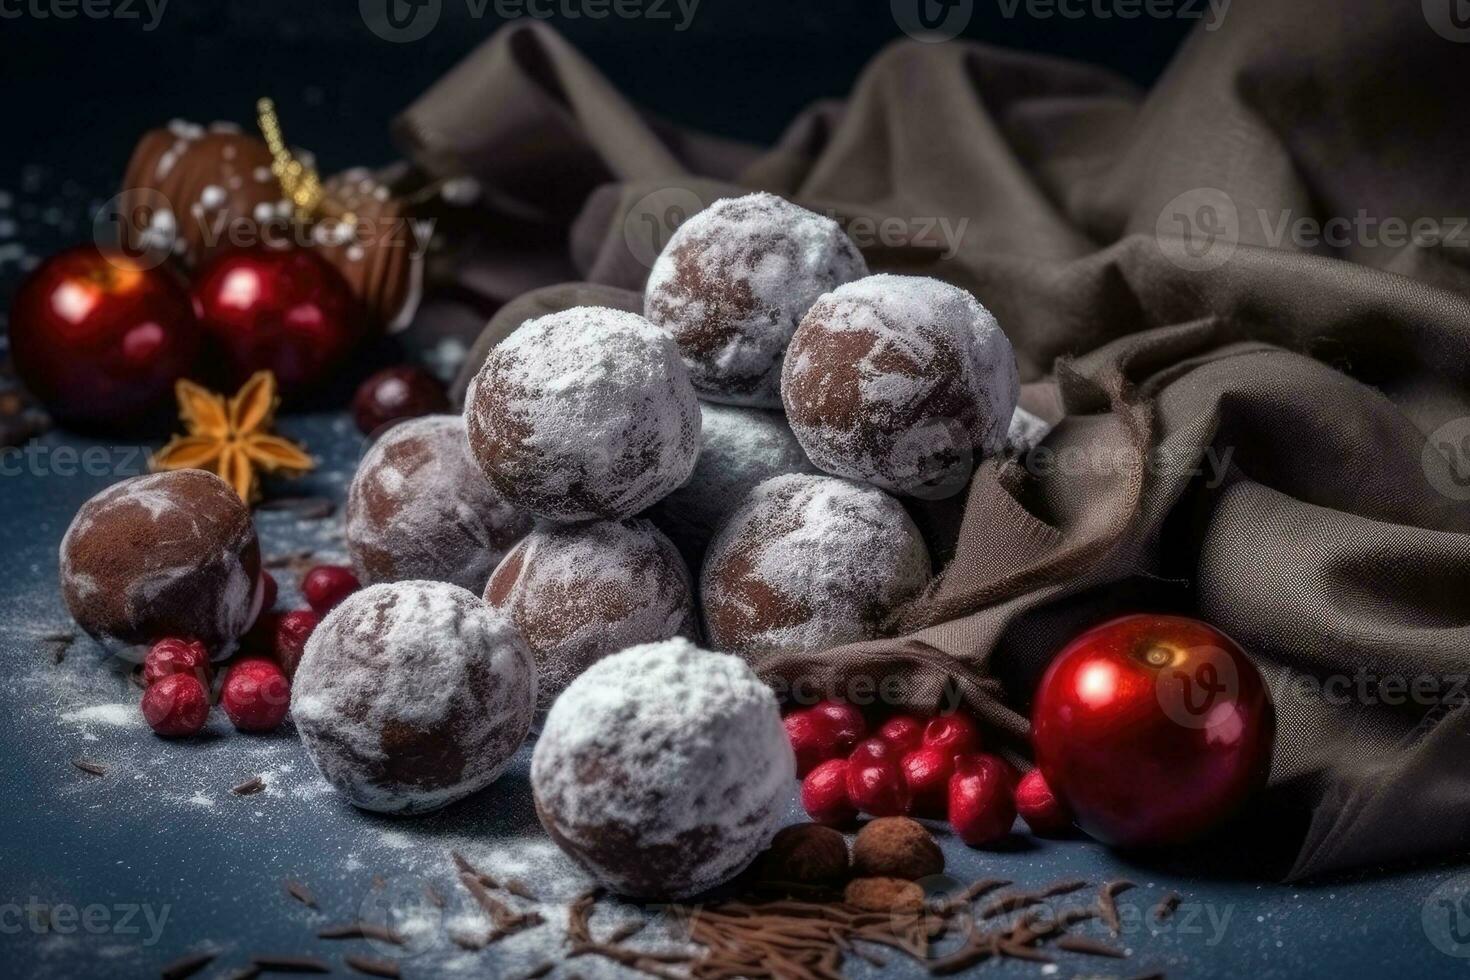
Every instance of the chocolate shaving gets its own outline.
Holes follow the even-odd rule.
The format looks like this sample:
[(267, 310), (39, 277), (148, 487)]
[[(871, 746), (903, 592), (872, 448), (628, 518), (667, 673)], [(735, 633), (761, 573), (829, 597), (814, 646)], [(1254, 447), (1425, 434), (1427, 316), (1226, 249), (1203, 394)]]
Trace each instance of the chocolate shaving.
[(325, 497), (304, 496), (300, 497), (283, 497), (262, 501), (256, 504), (256, 511), (275, 512), (287, 512), (301, 520), (318, 520), (327, 518), (335, 514), (336, 504), (330, 499)]
[(626, 923), (612, 932), (605, 941), (610, 944), (616, 944), (621, 943), (631, 938), (643, 930), (647, 923), (641, 920), (636, 920)]
[(1170, 918), (1178, 908), (1181, 902), (1181, 898), (1176, 892), (1169, 892), (1154, 908), (1151, 913), (1156, 921), (1162, 922)]
[(940, 914), (946, 914), (957, 910), (990, 892), (1012, 884), (1009, 880), (993, 878), (989, 878), (976, 881), (957, 894), (935, 905), (933, 910)]
[(407, 939), (390, 927), (364, 922), (347, 924), (327, 927), (317, 931), (317, 938), (332, 940), (339, 939), (373, 939), (400, 946), (406, 945)]
[(1057, 948), (1070, 952), (1088, 955), (1122, 959), (1127, 957), (1127, 953), (1123, 950), (1103, 942), (1082, 936), (1065, 936), (1057, 940)]
[(239, 968), (224, 976), (221, 980), (253, 980), (262, 973), (262, 969), (258, 965), (250, 964)]
[(485, 949), (491, 941), (489, 936), (474, 936), (461, 932), (451, 932), (448, 937), (460, 948), (470, 951), (479, 951)]
[(360, 973), (372, 976), (394, 979), (401, 976), (400, 968), (396, 962), (389, 960), (371, 958), (349, 955), (344, 957), (344, 963), (350, 968)]
[(107, 767), (103, 764), (85, 757), (78, 757), (71, 761), (73, 765), (76, 769), (93, 776), (104, 776), (108, 771)]
[(555, 967), (556, 963), (548, 961), (541, 964), (530, 971), (521, 975), (520, 980), (540, 980), (551, 972)]
[(261, 776), (255, 775), (231, 788), (229, 793), (239, 796), (246, 796), (255, 794), (265, 789), (265, 782)]
[(218, 953), (206, 951), (184, 955), (172, 961), (161, 968), (160, 975), (163, 980), (183, 980), (197, 973), (207, 966), (217, 957)]
[(532, 902), (538, 902), (539, 900), (529, 889), (524, 883), (516, 879), (509, 879), (504, 882), (503, 889), (513, 895)]
[(314, 910), (319, 908), (314, 896), (307, 886), (297, 881), (291, 879), (287, 879), (283, 882), (286, 893), (291, 897), (305, 906)]
[(461, 882), (482, 909), (490, 917), (493, 929), (487, 940), (487, 945), (543, 923), (545, 919), (537, 912), (519, 913), (490, 894), (485, 884), (472, 872), (462, 871), (460, 877)]
[(259, 970), (265, 972), (325, 974), (331, 972), (331, 965), (319, 958), (308, 956), (255, 955), (251, 959), (252, 964)]
[(1120, 935), (1121, 929), (1121, 922), (1116, 903), (1116, 896), (1137, 886), (1133, 882), (1125, 879), (1120, 879), (1105, 883), (1100, 890), (1098, 905), (1099, 912), (1103, 922), (1114, 937)]
[(444, 909), (447, 905), (447, 900), (441, 892), (430, 883), (426, 882), (423, 889), (426, 899), (437, 908)]

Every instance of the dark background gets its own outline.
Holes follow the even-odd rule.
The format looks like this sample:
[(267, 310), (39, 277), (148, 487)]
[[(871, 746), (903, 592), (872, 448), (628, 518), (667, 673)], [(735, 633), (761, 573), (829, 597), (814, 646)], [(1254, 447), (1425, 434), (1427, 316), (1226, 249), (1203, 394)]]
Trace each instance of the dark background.
[[(28, 165), (46, 168), (46, 183), (70, 179), (105, 198), (120, 179), (131, 148), (142, 131), (176, 117), (202, 122), (225, 118), (250, 126), (256, 97), (271, 94), (280, 106), (289, 139), (316, 152), (325, 173), (358, 164), (379, 165), (396, 157), (386, 126), (395, 114), (501, 24), (492, 2), (477, 19), (466, 0), (444, 0), (440, 22), (426, 38), (412, 43), (389, 44), (368, 31), (356, 0), (170, 0), (156, 29), (147, 32), (144, 0), (86, 0), (92, 3), (131, 4), (141, 19), (37, 18), (32, 8), (83, 0), (0, 0), (0, 90), (5, 96), (5, 128), (0, 134), (0, 189), (14, 188)], [(771, 142), (800, 108), (818, 97), (843, 97), (866, 60), (901, 34), (887, 0), (701, 0), (687, 31), (676, 32), (677, 7), (669, 0), (670, 19), (548, 19), (634, 100), (684, 125), (754, 141)], [(1155, 79), (1195, 20), (1037, 17), (1000, 0), (976, 0), (965, 36), (999, 46), (1035, 50), (1105, 64), (1145, 86)]]

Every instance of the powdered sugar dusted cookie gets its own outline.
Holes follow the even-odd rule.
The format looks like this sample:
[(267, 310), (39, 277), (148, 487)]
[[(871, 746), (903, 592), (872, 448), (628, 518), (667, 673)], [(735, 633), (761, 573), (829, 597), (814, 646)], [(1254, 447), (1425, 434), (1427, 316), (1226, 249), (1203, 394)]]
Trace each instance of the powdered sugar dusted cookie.
[(263, 598), (259, 546), (248, 508), (225, 480), (203, 470), (180, 470), (130, 478), (104, 490), (82, 505), (60, 545), (60, 587), (67, 607), (83, 630), (108, 647), (145, 644), (167, 637), (200, 640), (216, 660), (229, 655), (257, 616)]
[(492, 351), (467, 392), (465, 414), (472, 455), (501, 494), (515, 505), (552, 520), (619, 519), (635, 515), (683, 483), (691, 474), (699, 451), (700, 409), (688, 373), (669, 338), (638, 315), (600, 307), (579, 307), (528, 321)]
[(779, 406), (782, 357), (805, 311), (825, 292), (868, 273), (860, 251), (834, 221), (769, 194), (759, 193), (719, 201), (685, 221), (672, 235), (651, 272), (645, 292), (645, 315), (673, 335), (700, 395), (710, 400), (769, 407)]
[(529, 646), (538, 666), (538, 707), (547, 709), (568, 684), (599, 659), (627, 648), (680, 636), (696, 639), (698, 628), (690, 574), (673, 544), (647, 520), (636, 519), (619, 522), (595, 522), (568, 526), (542, 525), (516, 545), (495, 570), (486, 588), (486, 601), (507, 612)]
[(778, 652), (813, 652), (883, 636), (886, 618), (922, 591), (931, 578), (930, 558), (917, 528), (899, 502), (871, 486), (826, 476), (787, 475), (760, 484), (730, 518), (710, 547), (702, 577), (702, 600), (708, 640), (717, 649), (747, 656)]
[(469, 591), (447, 583), (414, 581), (371, 586), (348, 597), (313, 631), (293, 681), (291, 712), (306, 748), (324, 778), (362, 809), (410, 815), (440, 808), (489, 785), (500, 775), (530, 730), (535, 700), (535, 669), (528, 650), (510, 621)]
[(479, 593), (505, 552), (531, 529), (531, 515), (507, 502), (491, 485), (470, 455), (464, 422), (461, 416), (435, 415), (400, 422), (381, 437), (363, 458), (349, 492), (345, 523), (348, 550), (360, 578), (367, 584), (416, 579), (446, 581)]
[(679, 899), (692, 896), (732, 878), (766, 847), (782, 822), (795, 771), (794, 757), (782, 725), (776, 697), (739, 658), (703, 651), (681, 638), (627, 650), (602, 660), (573, 682), (552, 707), (533, 755), (531, 780), (539, 818), (557, 844), (615, 893), (634, 897)]
[(757, 484), (777, 475), (817, 472), (780, 412), (745, 407), (703, 404), (702, 449), (691, 479), (652, 508), (647, 516), (673, 541), (693, 569), (701, 567), (707, 547), (722, 522)]
[(781, 391), (791, 425), (812, 461), (827, 472), (872, 483), (891, 491), (938, 499), (961, 491), (978, 461), (1003, 449), (1019, 393), (1019, 380), (1012, 346), (991, 313), (966, 291), (932, 278), (876, 275), (840, 287), (816, 302), (796, 330), (785, 364)]

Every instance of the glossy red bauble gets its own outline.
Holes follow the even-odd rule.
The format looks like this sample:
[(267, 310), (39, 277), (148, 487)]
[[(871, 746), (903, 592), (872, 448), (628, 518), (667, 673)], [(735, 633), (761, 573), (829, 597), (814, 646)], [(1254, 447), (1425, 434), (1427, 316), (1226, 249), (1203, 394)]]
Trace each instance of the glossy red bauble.
[(363, 332), (363, 318), (348, 284), (337, 270), (311, 250), (288, 247), (227, 252), (203, 268), (195, 281), (193, 293), (194, 308), (201, 325), (223, 353), (234, 383), (240, 383), (259, 370), (271, 370), (285, 393), (298, 393), (323, 381), (356, 344)]
[(185, 286), (164, 267), (152, 268), (119, 252), (81, 245), (47, 259), (22, 282), (12, 304), (9, 329), (10, 343), (17, 374), (59, 420), (90, 427), (120, 430), (143, 419), (171, 399), (174, 383), (195, 368), (202, 340)]
[(1033, 741), (1037, 763), (1051, 789), (1072, 809), (1078, 826), (1101, 842), (1122, 847), (1171, 845), (1195, 839), (1223, 821), (1263, 785), (1269, 772), (1274, 734), (1274, 711), (1262, 676), (1233, 641), (1207, 623), (1179, 616), (1142, 614), (1124, 617), (1091, 629), (1071, 642), (1053, 661), (1041, 683), (1033, 708)]
[(957, 758), (948, 789), (948, 815), (952, 830), (967, 844), (978, 847), (996, 844), (1006, 838), (1011, 832), (1016, 815), (1013, 787), (1013, 772), (1005, 762), (996, 756), (980, 754)]
[(397, 421), (450, 411), (450, 403), (443, 385), (424, 369), (410, 365), (382, 369), (362, 382), (354, 396), (352, 407), (355, 424), (364, 435), (376, 435)]

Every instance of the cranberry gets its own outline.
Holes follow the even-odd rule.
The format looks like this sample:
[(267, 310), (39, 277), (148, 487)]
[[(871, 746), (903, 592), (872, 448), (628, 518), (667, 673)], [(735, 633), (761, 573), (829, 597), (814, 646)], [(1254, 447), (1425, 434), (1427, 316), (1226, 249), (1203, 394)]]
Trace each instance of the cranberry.
[(810, 713), (817, 718), (822, 719), (829, 727), (839, 755), (846, 755), (867, 733), (867, 724), (861, 712), (855, 707), (847, 703), (828, 699), (810, 708)]
[(278, 583), (270, 571), (261, 570), (263, 596), (261, 607), (262, 614), (273, 609), (278, 597)]
[(167, 638), (154, 643), (143, 661), (143, 681), (145, 687), (149, 687), (168, 676), (178, 674), (188, 674), (195, 677), (207, 688), (210, 681), (209, 654), (202, 641)]
[(891, 717), (878, 729), (877, 736), (892, 745), (901, 754), (910, 753), (921, 746), (925, 724), (921, 719), (911, 715), (898, 714)]
[(838, 757), (842, 754), (836, 747), (830, 728), (824, 719), (819, 718), (806, 709), (788, 714), (783, 722), (787, 735), (796, 757), (798, 777), (804, 777), (822, 762)]
[(450, 404), (442, 384), (424, 369), (410, 365), (385, 368), (370, 376), (359, 386), (353, 400), (352, 409), (356, 425), (364, 435), (376, 435), (395, 422), (426, 415), (450, 411)]
[(992, 755), (978, 754), (957, 758), (949, 786), (949, 821), (956, 834), (970, 846), (984, 846), (997, 843), (1010, 834), (1016, 815), (1016, 810), (1010, 770), (1004, 761)]
[(1035, 769), (1021, 777), (1015, 791), (1016, 809), (1034, 833), (1043, 836), (1054, 836), (1064, 834), (1071, 828), (1073, 820), (1070, 811), (1053, 793), (1039, 769)]
[(912, 800), (912, 810), (916, 815), (933, 818), (943, 818), (947, 810), (948, 800), (949, 780), (954, 771), (954, 755), (936, 747), (921, 747), (905, 755), (900, 763)]
[(194, 735), (203, 729), (208, 717), (209, 701), (205, 686), (191, 673), (174, 673), (164, 676), (148, 687), (142, 698), (141, 709), (145, 719), (154, 732), (161, 736), (170, 738)]
[(856, 818), (857, 812), (849, 798), (847, 790), (848, 762), (841, 759), (831, 759), (815, 767), (803, 781), (801, 789), (801, 801), (809, 816), (816, 822), (829, 825), (846, 825)]
[(954, 713), (934, 718), (928, 722), (924, 732), (923, 745), (943, 749), (954, 755), (977, 753), (981, 748), (981, 741), (978, 726), (974, 720), (965, 714)]
[(277, 619), (272, 650), (274, 658), (288, 678), (293, 679), (300, 662), (307, 641), (321, 619), (317, 614), (309, 610), (298, 610), (283, 614)]
[(289, 707), (290, 693), (289, 683), (281, 668), (273, 661), (262, 658), (247, 658), (233, 664), (226, 675), (221, 693), (221, 705), (235, 726), (242, 731), (263, 732), (273, 730), (284, 718)]
[(875, 737), (860, 744), (849, 759), (847, 779), (848, 797), (857, 808), (874, 816), (896, 816), (906, 814), (910, 804), (910, 793), (901, 768), (899, 756), (891, 745)]
[(324, 616), (345, 598), (361, 588), (360, 582), (352, 570), (344, 566), (332, 565), (319, 565), (308, 571), (301, 584), (301, 591), (308, 604), (320, 616)]

